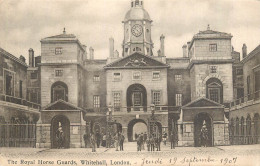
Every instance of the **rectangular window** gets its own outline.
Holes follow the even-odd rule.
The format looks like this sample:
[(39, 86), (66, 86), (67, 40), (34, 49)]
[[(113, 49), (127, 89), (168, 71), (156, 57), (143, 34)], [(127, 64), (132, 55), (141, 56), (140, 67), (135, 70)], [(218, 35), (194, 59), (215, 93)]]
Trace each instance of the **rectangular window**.
[(210, 73), (217, 73), (217, 66), (209, 66), (210, 70)]
[(217, 50), (217, 44), (210, 44), (209, 47), (209, 51), (212, 52), (216, 52)]
[(128, 48), (125, 48), (125, 52), (127, 53), (128, 52)]
[(5, 79), (5, 89), (6, 95), (11, 95), (9, 96), (14, 95), (14, 84), (13, 75), (6, 74)]
[(209, 99), (216, 102), (220, 103), (220, 93), (219, 88), (209, 88)]
[(182, 94), (176, 94), (176, 106), (182, 106)]
[(247, 95), (251, 94), (250, 93), (250, 76), (247, 76)]
[(121, 79), (121, 73), (113, 73), (114, 82), (115, 81), (120, 81)]
[(175, 75), (175, 81), (178, 81), (182, 80), (182, 75)]
[(56, 70), (55, 71), (55, 76), (58, 77), (62, 77), (63, 75), (63, 70), (58, 69)]
[(119, 111), (120, 110), (121, 102), (121, 93), (119, 92), (113, 92), (114, 107), (114, 108), (115, 111)]
[(19, 97), (22, 98), (23, 94), (23, 90), (22, 85), (23, 83), (20, 79), (19, 84)]
[(160, 72), (159, 71), (155, 71), (151, 74), (153, 75), (153, 80), (159, 80), (160, 78)]
[(93, 96), (93, 107), (95, 108), (99, 108), (100, 106), (100, 97), (98, 95), (94, 95), (96, 96)]
[(99, 82), (100, 80), (100, 76), (98, 75), (94, 75), (93, 80), (95, 82)]
[(141, 72), (139, 71), (134, 71), (133, 74), (133, 80), (141, 80)]
[(38, 78), (38, 74), (36, 73), (31, 73), (31, 79), (37, 79)]
[(57, 55), (62, 54), (62, 48), (60, 47), (56, 48), (55, 49), (55, 54)]
[(152, 103), (156, 105), (160, 105), (161, 101), (160, 103), (161, 99), (161, 92), (159, 91), (153, 91), (152, 94)]
[(30, 99), (29, 100), (34, 103), (38, 103), (38, 93), (36, 92), (30, 92)]

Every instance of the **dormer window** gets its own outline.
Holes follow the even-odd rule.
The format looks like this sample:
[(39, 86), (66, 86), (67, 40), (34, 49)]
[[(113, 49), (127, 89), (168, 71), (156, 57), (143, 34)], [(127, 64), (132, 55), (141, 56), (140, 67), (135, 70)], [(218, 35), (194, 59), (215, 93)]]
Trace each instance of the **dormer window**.
[(217, 44), (210, 44), (209, 47), (209, 51), (212, 52), (216, 52), (217, 50)]
[(55, 55), (59, 55), (62, 54), (62, 48), (61, 47), (57, 47), (56, 49), (55, 47)]

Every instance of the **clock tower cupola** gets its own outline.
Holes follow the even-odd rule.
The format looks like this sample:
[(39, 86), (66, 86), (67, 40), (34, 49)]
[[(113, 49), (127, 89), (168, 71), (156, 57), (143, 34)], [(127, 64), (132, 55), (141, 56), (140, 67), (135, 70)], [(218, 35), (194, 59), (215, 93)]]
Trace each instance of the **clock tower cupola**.
[(151, 27), (152, 21), (148, 13), (143, 7), (143, 0), (132, 0), (131, 3), (131, 8), (126, 14), (123, 22), (124, 26), (124, 38), (122, 46), (123, 46), (123, 55), (124, 57), (132, 54), (135, 52), (139, 52), (146, 55), (152, 56), (154, 54), (152, 53), (153, 43), (151, 37)]

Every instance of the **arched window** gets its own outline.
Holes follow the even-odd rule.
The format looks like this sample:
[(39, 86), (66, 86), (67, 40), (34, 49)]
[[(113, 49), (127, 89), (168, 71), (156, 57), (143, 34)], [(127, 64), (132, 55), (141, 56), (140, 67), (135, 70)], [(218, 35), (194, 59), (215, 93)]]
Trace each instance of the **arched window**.
[(242, 117), (240, 122), (241, 126), (241, 136), (244, 136), (245, 132), (244, 134), (244, 117)]
[(251, 134), (251, 119), (250, 115), (248, 115), (246, 121), (246, 132), (247, 136), (250, 136)]
[(236, 120), (235, 129), (235, 135), (238, 136), (239, 134), (239, 118), (237, 116)]
[(51, 102), (54, 102), (60, 99), (66, 101), (68, 101), (68, 88), (66, 84), (62, 82), (58, 81), (59, 82), (56, 82), (52, 85), (51, 90)]
[(260, 127), (259, 126), (260, 122), (260, 118), (258, 113), (257, 112), (254, 116), (254, 120), (253, 118), (254, 122), (254, 143), (258, 143), (259, 142), (260, 134)]
[(211, 79), (207, 80), (206, 85), (207, 88), (205, 89), (207, 90), (206, 93), (206, 97), (211, 100), (219, 103), (223, 103), (223, 86), (220, 80), (216, 78), (209, 78)]

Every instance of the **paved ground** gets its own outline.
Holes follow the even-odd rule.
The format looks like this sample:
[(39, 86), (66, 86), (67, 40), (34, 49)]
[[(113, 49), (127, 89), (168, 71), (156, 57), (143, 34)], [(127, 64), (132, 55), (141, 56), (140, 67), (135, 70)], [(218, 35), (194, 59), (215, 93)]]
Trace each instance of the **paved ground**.
[(162, 165), (260, 165), (260, 145), (225, 146), (209, 147), (205, 148), (199, 147), (176, 147), (176, 149), (170, 149), (170, 145), (161, 145), (161, 151), (148, 152), (147, 149), (141, 152), (137, 152), (136, 143), (125, 143), (124, 151), (115, 151), (115, 148), (110, 149), (104, 148), (98, 148), (96, 153), (92, 153), (90, 148), (57, 149), (47, 149), (25, 148), (0, 148), (0, 166), (11, 165), (23, 166), (28, 165), (32, 166), (37, 165), (47, 165), (45, 166), (54, 165), (128, 165), (155, 165), (153, 166)]

